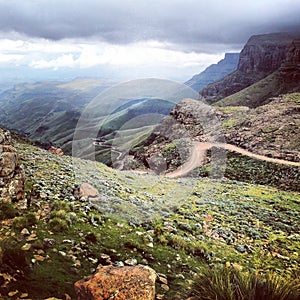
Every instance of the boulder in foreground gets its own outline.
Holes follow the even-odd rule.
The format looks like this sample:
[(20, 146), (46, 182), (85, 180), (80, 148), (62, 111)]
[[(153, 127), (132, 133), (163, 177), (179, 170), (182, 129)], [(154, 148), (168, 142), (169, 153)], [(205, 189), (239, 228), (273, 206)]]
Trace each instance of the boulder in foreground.
[(155, 288), (156, 272), (147, 266), (139, 265), (137, 266), (126, 266), (122, 267), (106, 266), (98, 268), (96, 273), (75, 283), (75, 290), (78, 300), (102, 300), (106, 299), (125, 300), (153, 300), (155, 296)]

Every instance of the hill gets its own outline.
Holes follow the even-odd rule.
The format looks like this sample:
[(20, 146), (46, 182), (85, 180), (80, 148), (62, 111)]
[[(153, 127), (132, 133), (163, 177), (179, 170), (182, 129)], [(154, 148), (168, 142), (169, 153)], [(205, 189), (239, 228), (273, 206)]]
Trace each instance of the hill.
[(197, 92), (201, 91), (204, 87), (210, 83), (216, 82), (236, 70), (238, 63), (239, 57), (239, 53), (225, 53), (225, 58), (220, 61), (216, 64), (213, 64), (208, 67), (202, 72), (194, 76), (186, 82), (184, 83), (188, 86), (192, 88)]
[[(236, 146), (256, 154), (265, 156), (267, 161), (267, 157), (289, 161), (300, 162), (299, 150), (300, 144), (299, 93), (295, 93), (276, 98), (269, 99), (270, 103), (254, 109), (240, 106), (236, 107), (217, 107), (213, 108), (198, 101), (188, 99), (181, 101), (153, 132), (146, 142), (136, 148), (134, 154), (136, 160), (159, 173), (176, 169), (189, 159), (193, 142), (210, 143), (225, 143)], [(217, 149), (208, 154), (208, 161), (196, 172), (196, 176), (212, 176), (219, 171), (224, 173), (226, 177), (233, 179), (242, 178), (247, 181), (262, 184), (269, 184), (289, 189), (297, 188), (300, 174), (297, 167), (287, 167), (265, 162), (261, 160), (250, 159), (245, 155), (235, 153), (224, 146), (224, 150), (218, 153)], [(239, 164), (243, 166), (241, 171), (245, 175), (237, 174)], [(271, 174), (266, 172), (264, 168), (272, 170)]]

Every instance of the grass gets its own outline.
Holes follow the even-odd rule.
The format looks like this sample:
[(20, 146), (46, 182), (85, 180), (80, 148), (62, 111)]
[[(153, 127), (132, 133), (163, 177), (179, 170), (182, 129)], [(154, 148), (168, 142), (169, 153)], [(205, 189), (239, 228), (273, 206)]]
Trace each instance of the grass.
[[(87, 161), (78, 161), (78, 165), (73, 168), (71, 158), (56, 156), (27, 145), (17, 145), (20, 156), (27, 170), (35, 170), (27, 174), (27, 197), (31, 196), (31, 206), (24, 210), (18, 208), (17, 202), (8, 205), (15, 212), (11, 215), (14, 220), (23, 220), (34, 240), (27, 240), (28, 236), (20, 234), (22, 225), (13, 226), (9, 217), (5, 214), (0, 229), (0, 260), (4, 261), (0, 266), (0, 278), (15, 277), (17, 281), (5, 281), (7, 285), (0, 288), (1, 297), (7, 297), (7, 288), (19, 291), (14, 300), (24, 291), (33, 299), (52, 297), (63, 298), (65, 293), (75, 298), (73, 287), (74, 282), (92, 273), (99, 264), (107, 264), (104, 254), (108, 255), (113, 263), (133, 258), (142, 264), (148, 263), (154, 270), (167, 276), (170, 289), (165, 295), (165, 299), (184, 298), (187, 291), (197, 292), (195, 279), (209, 273), (213, 285), (209, 290), (220, 289), (216, 283), (222, 282), (222, 290), (230, 295), (229, 287), (223, 286), (233, 275), (228, 275), (229, 270), (218, 271), (220, 267), (230, 266), (241, 270), (242, 282), (247, 282), (248, 273), (262, 274), (260, 280), (265, 280), (264, 274), (277, 273), (279, 277), (293, 279), (294, 274), (299, 274), (299, 227), (297, 223), (299, 211), (299, 193), (280, 190), (267, 186), (249, 184), (236, 181), (186, 178), (180, 179), (168, 179), (161, 176), (139, 175), (132, 172), (118, 172), (98, 163)], [(147, 210), (157, 207), (155, 214), (135, 220), (122, 215), (120, 210), (110, 214), (102, 209), (105, 204), (92, 206), (73, 198), (72, 192), (77, 183), (72, 173), (81, 163), (84, 168), (79, 173), (81, 181), (88, 182), (97, 187), (102, 197), (109, 200), (108, 207), (113, 208), (115, 203), (130, 212), (130, 217), (143, 210), (142, 202), (149, 203)], [(247, 245), (251, 250), (244, 253), (235, 250), (240, 245)], [(27, 223), (29, 213), (39, 217), (33, 224)], [(45, 246), (44, 239), (53, 239), (57, 242), (51, 247)], [(32, 260), (41, 251), (44, 261)], [(243, 173), (247, 173), (253, 162), (247, 162)], [(26, 251), (20, 249), (27, 244), (31, 244), (30, 249)], [(164, 293), (159, 284), (157, 284), (157, 293)], [(40, 198), (41, 192), (46, 192), (47, 198)], [(149, 235), (153, 240), (153, 248), (149, 243)], [(14, 257), (18, 265), (13, 265)], [(236, 274), (234, 280), (240, 279)]]
[(198, 300), (209, 300), (213, 299), (220, 300), (257, 300), (261, 299), (280, 300), (295, 300), (300, 298), (300, 283), (299, 278), (293, 279), (287, 279), (279, 276), (275, 273), (271, 273), (264, 275), (258, 274), (254, 272), (246, 273), (239, 271), (234, 268), (227, 268), (221, 267), (212, 269), (206, 268), (200, 271), (197, 278), (194, 283), (192, 289), (192, 295)]

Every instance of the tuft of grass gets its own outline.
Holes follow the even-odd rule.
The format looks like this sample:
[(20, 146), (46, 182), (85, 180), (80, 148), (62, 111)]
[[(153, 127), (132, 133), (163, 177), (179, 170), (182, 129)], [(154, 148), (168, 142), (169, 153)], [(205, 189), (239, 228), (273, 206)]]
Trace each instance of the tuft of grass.
[(49, 226), (52, 231), (57, 232), (65, 232), (67, 231), (69, 227), (66, 220), (64, 219), (60, 219), (59, 217), (55, 217), (49, 221)]
[(34, 213), (30, 212), (26, 214), (27, 215), (16, 217), (14, 219), (12, 225), (14, 229), (21, 229), (26, 227), (30, 227), (34, 225), (36, 225), (37, 221), (36, 215)]
[(228, 268), (222, 267), (211, 269), (206, 267), (202, 269), (192, 287), (192, 295), (199, 300), (207, 300), (211, 299), (222, 300), (245, 300), (250, 299), (254, 300), (258, 299), (279, 300), (295, 300), (300, 298), (300, 279), (289, 279), (281, 277), (274, 273), (263, 275), (258, 274), (254, 272), (248, 273), (244, 273), (233, 268)]
[(16, 217), (18, 215), (18, 211), (15, 208), (12, 203), (8, 202), (0, 202), (0, 222), (1, 220), (10, 219)]

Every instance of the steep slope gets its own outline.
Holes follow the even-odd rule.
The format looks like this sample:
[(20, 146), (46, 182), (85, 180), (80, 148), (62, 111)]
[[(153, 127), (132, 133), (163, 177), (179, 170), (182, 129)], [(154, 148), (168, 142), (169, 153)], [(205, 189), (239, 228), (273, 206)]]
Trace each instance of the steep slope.
[[(290, 189), (297, 188), (300, 175), (298, 167), (286, 166), (272, 159), (273, 163), (269, 163), (268, 157), (287, 161), (300, 162), (300, 155), (299, 151), (300, 145), (300, 93), (295, 93), (272, 99), (269, 104), (253, 109), (245, 107), (218, 107), (205, 111), (200, 102), (189, 99), (183, 100), (172, 110), (171, 115), (163, 120), (146, 142), (140, 147), (136, 149), (135, 158), (153, 170), (159, 173), (174, 170), (190, 160), (192, 154), (205, 166), (197, 173), (201, 176), (206, 176), (222, 170), (228, 178), (241, 179), (252, 182), (275, 185)], [(207, 154), (211, 147), (203, 148), (203, 153), (195, 153), (192, 148), (198, 141), (204, 145), (215, 144), (223, 144), (224, 146), (217, 147)], [(227, 156), (222, 152), (218, 152), (216, 148), (227, 149)], [(216, 170), (210, 169), (215, 166), (209, 164), (216, 162)], [(250, 155), (242, 149), (249, 151), (255, 155)], [(241, 147), (240, 148), (230, 147), (230, 145)]]
[(272, 97), (289, 92), (296, 92), (300, 91), (300, 39), (298, 39), (293, 41), (287, 50), (287, 57), (281, 65), (278, 70), (263, 79), (239, 92), (229, 96), (217, 102), (216, 105), (221, 106), (230, 106), (243, 105), (254, 108), (267, 103)]
[(280, 67), (287, 57), (288, 48), (289, 48), (294, 39), (300, 38), (300, 34), (292, 33), (279, 33), (275, 34), (271, 34), (252, 36), (248, 41), (240, 54), (239, 62), (237, 70), (223, 79), (215, 83), (210, 84), (199, 93), (210, 103), (215, 103), (221, 99), (238, 92), (251, 85), (257, 82), (276, 71)]
[(220, 61), (216, 64), (211, 65), (208, 67), (202, 72), (198, 74), (193, 76), (190, 80), (184, 83), (198, 92), (202, 90), (205, 86), (209, 84), (217, 81), (223, 78), (229, 74), (236, 70), (238, 64), (239, 58), (239, 53), (225, 53), (225, 58)]
[[(284, 192), (273, 188), (234, 181), (183, 178), (172, 179), (150, 175), (142, 175), (132, 172), (118, 172), (100, 163), (56, 155), (32, 146), (15, 136), (15, 146), (22, 161), (26, 175), (26, 201), (0, 203), (0, 297), (7, 299), (75, 299), (74, 282), (94, 272), (98, 266), (139, 264), (148, 265), (158, 273), (160, 278), (156, 284), (157, 297), (169, 300), (188, 298), (194, 279), (203, 274), (212, 273), (220, 276), (229, 269), (235, 269), (240, 280), (249, 272), (272, 275), (275, 283), (268, 281), (268, 289), (274, 289), (273, 284), (299, 295), (299, 192)], [(98, 190), (98, 197), (78, 196), (78, 187), (83, 183), (88, 183)], [(295, 280), (295, 286), (288, 285)]]

